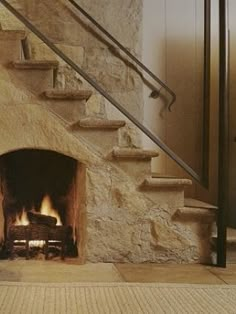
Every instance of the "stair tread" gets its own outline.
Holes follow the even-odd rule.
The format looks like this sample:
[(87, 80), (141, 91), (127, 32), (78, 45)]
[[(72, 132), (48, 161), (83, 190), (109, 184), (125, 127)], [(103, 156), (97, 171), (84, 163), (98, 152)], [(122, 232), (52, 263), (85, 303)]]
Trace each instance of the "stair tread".
[(215, 213), (216, 212), (209, 208), (203, 208), (191, 207), (185, 206), (180, 208), (176, 211), (183, 212), (181, 213), (185, 212), (189, 212), (201, 214), (209, 214), (207, 213), (214, 215)]
[(37, 69), (41, 70), (54, 69), (58, 67), (59, 63), (58, 61), (52, 60), (19, 60), (13, 62), (13, 66), (17, 69), (27, 70), (28, 69)]
[(80, 90), (76, 91), (72, 90), (60, 90), (52, 89), (50, 90), (46, 90), (44, 93), (44, 94), (47, 98), (61, 100), (87, 100), (91, 97), (92, 93), (91, 91), (87, 90)]
[(154, 157), (158, 157), (159, 155), (159, 153), (158, 152), (154, 150), (150, 150), (138, 148), (124, 148), (116, 147), (112, 150), (111, 154), (113, 158), (130, 159), (148, 160)]
[(118, 129), (124, 126), (125, 126), (126, 122), (123, 120), (111, 120), (105, 119), (89, 118), (85, 118), (80, 120), (75, 124), (79, 127), (85, 128), (100, 129)]
[(187, 221), (192, 221), (196, 222), (198, 220), (204, 223), (206, 223), (207, 220), (214, 221), (216, 220), (216, 212), (211, 209), (207, 208), (196, 208), (184, 206), (185, 207), (178, 208), (175, 213), (173, 217), (176, 219), (179, 219)]
[(189, 198), (185, 198), (185, 202), (184, 203), (186, 207), (197, 208), (209, 209), (213, 209), (214, 210), (218, 208), (218, 207), (208, 203), (195, 199)]
[(188, 179), (172, 178), (165, 177), (163, 178), (155, 178), (149, 177), (151, 178), (146, 178), (141, 185), (143, 187), (149, 188), (170, 187), (176, 187), (181, 186), (192, 185), (192, 181)]
[(26, 32), (23, 30), (4, 30), (0, 29), (0, 40), (21, 40), (25, 38), (26, 36)]
[(172, 175), (157, 173), (159, 172), (152, 172), (151, 175), (152, 178), (179, 178), (177, 177)]

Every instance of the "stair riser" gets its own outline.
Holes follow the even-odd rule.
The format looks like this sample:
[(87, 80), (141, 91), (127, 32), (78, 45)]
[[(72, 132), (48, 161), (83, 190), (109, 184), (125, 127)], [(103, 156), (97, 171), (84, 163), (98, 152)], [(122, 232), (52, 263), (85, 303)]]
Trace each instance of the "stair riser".
[(101, 152), (105, 155), (112, 149), (114, 145), (118, 145), (118, 135), (117, 130), (105, 130), (87, 129), (81, 128), (77, 130), (72, 133), (76, 135), (82, 136), (92, 144), (96, 147), (97, 150)]
[(9, 66), (7, 65), (13, 61), (13, 60), (17, 60), (21, 59), (22, 55), (22, 49), (21, 42), (18, 40), (4, 41), (6, 40), (0, 40), (0, 45), (4, 47), (4, 49), (1, 49), (0, 54), (0, 64), (2, 65)]
[(205, 223), (213, 224), (216, 220), (216, 218), (214, 214), (207, 214), (201, 215), (197, 213), (185, 213), (183, 212), (181, 213), (177, 211), (173, 216), (173, 219), (177, 221), (182, 222), (191, 223), (196, 222), (204, 224)]
[(167, 208), (171, 215), (174, 215), (175, 211), (179, 208), (184, 206), (184, 190), (183, 186), (178, 188), (164, 188), (145, 190), (141, 189), (144, 195), (150, 199), (159, 207)]
[(14, 75), (14, 80), (18, 82), (16, 83), (20, 86), (23, 86), (25, 90), (27, 90), (36, 95), (40, 95), (45, 89), (49, 88), (53, 88), (53, 70), (33, 70), (35, 69), (29, 70), (18, 70), (13, 68), (10, 70), (14, 73), (11, 74)]
[(151, 172), (151, 161), (149, 160), (137, 160), (133, 159), (128, 160), (116, 159), (112, 161), (112, 162), (123, 170), (135, 180), (136, 180), (137, 184), (138, 185), (139, 185), (145, 176), (149, 176)]
[(79, 122), (77, 121), (86, 117), (86, 113), (85, 106), (86, 106), (85, 101), (72, 101), (68, 100), (64, 101), (58, 100), (52, 100), (46, 99), (43, 95), (42, 98), (45, 102), (50, 110), (54, 112), (57, 116), (58, 115), (64, 120), (68, 123), (68, 126)]

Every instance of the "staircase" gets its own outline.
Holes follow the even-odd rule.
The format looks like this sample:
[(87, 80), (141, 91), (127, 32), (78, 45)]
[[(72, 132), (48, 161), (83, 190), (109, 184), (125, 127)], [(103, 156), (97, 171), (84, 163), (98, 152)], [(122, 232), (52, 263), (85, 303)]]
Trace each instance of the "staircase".
[[(2, 92), (0, 96), (0, 108), (1, 112), (0, 125), (1, 133), (7, 137), (8, 143), (1, 145), (1, 154), (6, 153), (8, 145), (19, 149), (24, 146), (28, 147), (57, 149), (63, 153), (68, 154), (85, 164), (88, 191), (87, 196), (87, 231), (85, 248), (87, 261), (120, 262), (170, 262), (187, 263), (200, 262), (207, 263), (211, 262), (211, 227), (215, 220), (216, 208), (207, 208), (200, 203), (194, 203), (184, 198), (184, 188), (192, 183), (189, 179), (176, 178), (159, 175), (151, 172), (151, 160), (158, 157), (158, 151), (134, 147), (127, 139), (126, 143), (121, 135), (127, 124), (126, 120), (108, 120), (105, 115), (98, 114), (99, 110), (94, 111), (89, 104), (92, 94), (91, 90), (65, 90), (55, 89), (55, 81), (59, 65), (58, 61), (52, 60), (25, 60), (22, 52), (21, 41), (26, 38), (26, 32), (19, 30), (0, 30), (0, 43), (1, 47), (0, 56), (0, 87)], [(16, 128), (20, 133), (21, 139), (18, 145), (13, 136), (8, 135), (10, 122), (10, 129)], [(40, 140), (35, 134), (35, 128), (40, 129)]]

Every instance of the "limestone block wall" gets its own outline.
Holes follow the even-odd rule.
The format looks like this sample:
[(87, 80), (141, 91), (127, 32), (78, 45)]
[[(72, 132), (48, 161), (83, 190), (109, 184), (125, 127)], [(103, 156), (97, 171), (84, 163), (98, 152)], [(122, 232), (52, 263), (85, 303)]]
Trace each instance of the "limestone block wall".
[[(120, 52), (111, 48), (109, 41), (90, 23), (76, 10), (64, 0), (57, 1), (15, 0), (9, 2), (25, 16), (64, 53), (91, 76), (95, 81), (137, 118), (142, 122), (143, 116), (143, 95), (142, 82), (139, 74), (130, 68), (123, 59), (123, 55), (117, 56)], [(142, 0), (127, 1), (125, 0), (103, 0), (96, 2), (90, 0), (88, 1), (78, 1), (79, 5), (83, 7), (90, 14), (106, 29), (126, 47), (133, 53), (140, 58), (142, 50)], [(49, 49), (38, 38), (29, 33), (29, 41), (31, 48), (32, 59), (58, 59), (60, 66), (57, 74), (56, 87), (66, 89), (78, 89), (91, 88), (84, 79), (75, 72)], [(88, 105), (93, 113), (101, 117), (118, 118), (122, 116), (110, 103), (92, 88), (93, 94)], [(126, 145), (140, 146), (139, 137), (136, 130), (128, 125), (126, 130), (123, 135), (124, 139), (123, 144)], [(19, 27), (19, 23), (0, 6), (0, 19), (3, 29)]]
[[(211, 222), (184, 222), (173, 219), (174, 212), (183, 205), (183, 189), (153, 192), (146, 194), (138, 188), (142, 169), (139, 163), (134, 164), (127, 169), (119, 164), (105, 159), (103, 153), (98, 152), (90, 142), (83, 135), (70, 133), (69, 128), (70, 124), (64, 125), (60, 119), (49, 111), (50, 105), (38, 97), (36, 92), (43, 91), (52, 80), (50, 72), (44, 86), (40, 84), (41, 78), (35, 83), (32, 76), (13, 72), (1, 65), (0, 78), (0, 88), (4, 91), (0, 96), (0, 126), (1, 130), (0, 155), (18, 149), (25, 148), (50, 149), (72, 157), (84, 165), (83, 177), (85, 186), (83, 190), (83, 209), (79, 215), (80, 244), (81, 261), (102, 262), (190, 262), (209, 261), (211, 252), (209, 244), (211, 233)], [(56, 5), (53, 1), (14, 1), (15, 5), (29, 18), (33, 17), (41, 30), (45, 33), (49, 32), (53, 42), (66, 51), (92, 73), (96, 74), (112, 93), (118, 95), (124, 100), (129, 96), (135, 115), (142, 120), (142, 92), (139, 88), (141, 83), (137, 75), (129, 71), (119, 58), (118, 64), (119, 76), (115, 78), (112, 68), (115, 63), (113, 54), (101, 40), (95, 36), (88, 37), (89, 32), (82, 22), (78, 23), (75, 13), (62, 6), (64, 1), (58, 1)], [(103, 20), (107, 18), (107, 11), (112, 4), (116, 9), (108, 19), (109, 23), (120, 23), (117, 36), (127, 36), (124, 43), (132, 45), (131, 49), (139, 56), (139, 48), (141, 13), (141, 1), (120, 1), (120, 12), (129, 19), (129, 24), (134, 18), (136, 27), (124, 25), (120, 21), (122, 14), (117, 14), (118, 8), (118, 1), (104, 1), (104, 6), (100, 0), (97, 10)], [(72, 71), (60, 59), (60, 66), (56, 86), (60, 88), (68, 88), (79, 89), (88, 87), (84, 81)], [(120, 117), (95, 91), (93, 96), (86, 106), (90, 115), (102, 117)], [(56, 58), (43, 44), (30, 34), (29, 36), (33, 58)], [(138, 146), (135, 130), (128, 125), (128, 131), (123, 131), (124, 145)], [(18, 22), (13, 19), (3, 10), (0, 15), (3, 28), (19, 28)], [(92, 9), (93, 1), (83, 1), (88, 9)], [(56, 19), (48, 19), (48, 13), (51, 8)], [(118, 84), (121, 76), (125, 78), (127, 84)], [(109, 80), (103, 71), (103, 64), (109, 75)], [(73, 17), (72, 22), (68, 22), (68, 14)], [(74, 27), (80, 25), (79, 31)], [(137, 172), (131, 175), (129, 171)], [(96, 66), (101, 65), (102, 70)]]

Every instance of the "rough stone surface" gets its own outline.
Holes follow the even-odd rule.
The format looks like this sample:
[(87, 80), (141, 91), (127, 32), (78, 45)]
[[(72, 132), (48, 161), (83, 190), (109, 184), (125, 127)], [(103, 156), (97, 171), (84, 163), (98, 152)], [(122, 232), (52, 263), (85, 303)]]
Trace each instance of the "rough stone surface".
[[(103, 159), (101, 155), (95, 153), (93, 146), (85, 141), (79, 134), (75, 136), (66, 131), (59, 118), (37, 105), (31, 104), (27, 105), (9, 106), (0, 105), (1, 114), (0, 119), (1, 131), (0, 154), (23, 148), (40, 148), (54, 150), (74, 158), (85, 165), (87, 174), (85, 194), (86, 204), (87, 227), (83, 229), (85, 233), (79, 234), (79, 238), (86, 238), (85, 245), (82, 249), (85, 260), (93, 262), (103, 261), (112, 262), (196, 262), (209, 260), (209, 247), (203, 248), (203, 241), (209, 244), (210, 232), (210, 224), (186, 224), (172, 219), (174, 208), (179, 207), (178, 198), (170, 191), (168, 196), (157, 191), (156, 196), (158, 202), (153, 201), (148, 195), (137, 189), (137, 185), (133, 177), (128, 174), (115, 164)], [(133, 168), (139, 169), (139, 163), (134, 163)], [(173, 199), (169, 201), (171, 194)]]
[(26, 32), (23, 30), (1, 30), (1, 27), (0, 30), (0, 40), (23, 40), (25, 37), (26, 36)]
[[(21, 11), (23, 15), (35, 24), (43, 34), (49, 37), (53, 43), (75, 63), (88, 73), (98, 83), (117, 101), (121, 103), (125, 109), (131, 113), (142, 122), (143, 118), (143, 108), (142, 81), (139, 75), (130, 67), (126, 65), (124, 56), (118, 49), (110, 49), (109, 44), (104, 43), (104, 37), (85, 19), (65, 1), (61, 0), (56, 3), (53, 1), (35, 1), (27, 0), (23, 1), (16, 0), (12, 1), (13, 6)], [(136, 56), (140, 56), (142, 48), (142, 0), (129, 1), (121, 0), (117, 1), (101, 0), (98, 5), (91, 0), (78, 3), (85, 9), (128, 49), (133, 52)], [(31, 53), (33, 59), (54, 59), (58, 61), (60, 65), (58, 71), (56, 81), (56, 87), (64, 89), (91, 89), (91, 86), (79, 75), (69, 67), (44, 44), (35, 36), (35, 35), (29, 34), (29, 42)], [(87, 112), (91, 111), (91, 115), (95, 114), (100, 117), (117, 118), (116, 111), (114, 107), (99, 95), (94, 95), (89, 102), (87, 106)], [(120, 137), (121, 145), (139, 147), (141, 140), (140, 134), (132, 124), (128, 125)], [(0, 9), (0, 15), (3, 19), (3, 28), (18, 28), (19, 23), (14, 19), (10, 18), (6, 9)], [(48, 19), (49, 12), (53, 19)], [(124, 119), (122, 113), (119, 118)]]
[[(117, 93), (115, 99), (119, 101), (123, 101), (118, 94), (129, 93), (135, 90), (141, 92), (142, 88), (142, 82), (139, 76), (136, 72), (126, 65), (124, 57), (117, 49), (110, 49), (110, 43), (105, 41), (98, 30), (93, 26), (67, 2), (63, 0), (57, 2), (44, 0), (40, 1), (31, 0), (19, 1), (16, 0), (11, 2), (19, 11), (37, 26), (42, 33), (48, 37), (64, 53), (76, 64), (86, 71), (87, 73), (107, 91), (111, 93)], [(112, 35), (123, 43), (132, 52), (140, 56), (142, 44), (142, 0), (129, 1), (121, 0), (117, 1), (101, 0), (98, 5), (91, 0), (78, 3), (109, 31)], [(34, 35), (29, 35), (29, 41), (32, 58), (39, 59), (47, 59), (53, 57), (60, 62), (60, 67), (58, 72), (57, 87), (79, 89), (85, 80), (69, 69), (65, 62), (58, 57), (48, 48)], [(143, 111), (142, 106), (143, 100), (140, 96), (138, 104), (135, 97), (129, 97), (128, 102), (132, 109), (136, 109), (133, 113), (142, 119)], [(7, 23), (9, 15), (5, 9), (0, 9), (0, 15), (3, 19), (3, 28), (10, 28), (14, 25), (18, 27), (19, 22), (11, 22)], [(48, 14), (53, 17), (48, 20)]]
[(87, 102), (86, 105), (86, 115), (89, 116), (104, 117), (105, 115), (105, 111), (104, 100), (102, 96), (98, 94), (93, 94)]
[(65, 130), (65, 128), (62, 124), (58, 122), (58, 118), (47, 110), (35, 104), (25, 104), (23, 105), (0, 105), (1, 111), (1, 116), (0, 121), (2, 137), (5, 138), (0, 140), (0, 155), (5, 153), (23, 148), (39, 148), (57, 151), (79, 160), (83, 163), (93, 163), (97, 159), (95, 153), (91, 154), (86, 147), (83, 147), (83, 142)]
[[(3, 30), (6, 29), (13, 30), (17, 29), (21, 29), (24, 30), (25, 28), (23, 24), (16, 18), (6, 9), (1, 5), (0, 12), (0, 16), (1, 26)], [(15, 5), (15, 0), (14, 3)], [(12, 3), (13, 5), (13, 2)]]
[[(85, 180), (81, 180), (80, 187), (84, 194), (77, 199), (84, 199), (83, 213), (77, 213), (76, 217), (83, 216), (83, 219), (75, 222), (77, 227), (81, 220), (85, 224), (77, 230), (80, 250), (83, 261), (98, 262), (177, 262), (181, 263), (205, 261), (209, 261), (210, 251), (211, 223), (175, 220), (174, 215), (177, 209), (184, 206), (184, 187), (168, 190), (142, 191), (139, 186), (151, 169), (151, 161), (111, 161), (104, 158), (107, 143), (105, 135), (93, 135), (93, 142), (86, 132), (72, 131), (71, 124), (85, 117), (104, 117), (123, 120), (123, 116), (119, 114), (102, 98), (95, 93), (87, 103), (62, 101), (47, 101), (39, 95), (45, 89), (52, 88), (53, 80), (51, 71), (35, 72), (24, 71), (21, 73), (6, 66), (6, 56), (13, 53), (21, 54), (20, 46), (7, 42), (3, 45), (6, 51), (0, 59), (0, 128), (1, 132), (0, 147), (0, 155), (24, 148), (53, 150), (76, 159), (84, 166)], [(94, 62), (98, 58), (101, 66), (109, 72), (110, 66), (118, 67), (119, 77), (114, 77), (114, 70), (106, 77), (100, 69), (93, 69), (104, 81), (112, 91), (113, 96), (121, 99), (127, 109), (133, 112), (138, 119), (142, 120), (142, 94), (135, 76), (128, 72), (122, 61), (115, 62), (112, 53), (96, 34), (88, 32), (90, 26), (86, 26), (77, 15), (66, 8), (64, 0), (52, 1), (25, 0), (20, 8), (18, 0), (11, 1), (26, 14), (29, 19), (34, 19), (36, 25), (56, 43), (72, 55), (85, 68), (90, 66), (86, 51), (90, 51), (90, 60)], [(84, 0), (80, 3), (95, 14), (107, 28), (111, 28), (129, 48), (138, 54), (140, 49), (141, 0), (117, 1), (102, 0), (98, 2)], [(87, 89), (84, 80), (69, 69), (62, 61), (58, 72), (57, 87), (75, 89)], [(139, 147), (132, 128), (128, 124), (120, 135), (123, 147)], [(36, 40), (32, 40), (31, 53), (35, 58), (48, 59), (51, 52)], [(0, 16), (3, 28), (18, 29), (22, 28), (6, 11), (1, 9)], [(3, 220), (0, 207), (0, 240), (3, 234)], [(124, 78), (127, 84), (121, 84), (120, 91), (116, 84), (120, 77)], [(94, 140), (105, 149), (100, 151), (95, 148)], [(48, 19), (48, 12), (53, 12), (54, 19)], [(129, 27), (122, 21), (123, 17), (129, 22)], [(95, 51), (105, 55), (95, 56)], [(112, 146), (112, 136), (108, 143)], [(125, 105), (129, 98), (129, 105)], [(109, 64), (103, 64), (107, 60)]]
[[(209, 256), (200, 254), (210, 251), (209, 247), (203, 248), (197, 244), (200, 237), (210, 238), (210, 232), (209, 225), (184, 225), (173, 222), (167, 206), (163, 204), (156, 208), (151, 201), (145, 198), (132, 187), (129, 182), (124, 182), (123, 179), (116, 177), (112, 170), (107, 169), (107, 175), (104, 170), (91, 168), (88, 172), (88, 180), (89, 184), (92, 188), (88, 193), (88, 199), (92, 202), (87, 205), (92, 208), (99, 207), (99, 212), (92, 210), (88, 210), (88, 235), (87, 250), (89, 260), (94, 262), (98, 260), (129, 262), (151, 262), (155, 260), (157, 262), (193, 262), (209, 260)], [(95, 196), (93, 192), (98, 183), (97, 178), (98, 176), (101, 187), (101, 181), (105, 183), (100, 189), (100, 193)], [(104, 181), (106, 177), (106, 183)]]
[(130, 125), (131, 124), (127, 122), (125, 127), (119, 130), (119, 143), (121, 147), (127, 147), (140, 148), (141, 146), (141, 142), (138, 129)]

